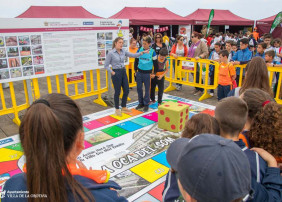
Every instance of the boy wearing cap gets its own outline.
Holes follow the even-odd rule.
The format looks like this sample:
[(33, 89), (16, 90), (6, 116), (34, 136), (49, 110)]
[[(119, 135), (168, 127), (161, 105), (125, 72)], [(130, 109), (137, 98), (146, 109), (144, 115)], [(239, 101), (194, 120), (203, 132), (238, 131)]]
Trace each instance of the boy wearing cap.
[(207, 134), (204, 134), (193, 137), (192, 139), (184, 138), (176, 139), (167, 150), (167, 161), (177, 173), (178, 183), (181, 193), (185, 201), (210, 202), (226, 202), (245, 201), (249, 198), (252, 191), (251, 188), (251, 177), (250, 166), (247, 157), (233, 141), (215, 135)]
[[(220, 130), (221, 136), (227, 139), (233, 140), (241, 149), (245, 153), (248, 158), (250, 164), (251, 178), (252, 178), (251, 182), (252, 188), (254, 191), (254, 197), (253, 201), (281, 201), (282, 181), (279, 168), (277, 167), (277, 163), (273, 156), (271, 160), (271, 155), (266, 159), (264, 160), (258, 153), (248, 149), (243, 141), (239, 139), (239, 134), (243, 129), (247, 119), (248, 108), (246, 103), (242, 99), (235, 97), (229, 97), (220, 101), (217, 105), (215, 111), (215, 117), (218, 121), (220, 126)], [(268, 162), (266, 164), (265, 160)]]

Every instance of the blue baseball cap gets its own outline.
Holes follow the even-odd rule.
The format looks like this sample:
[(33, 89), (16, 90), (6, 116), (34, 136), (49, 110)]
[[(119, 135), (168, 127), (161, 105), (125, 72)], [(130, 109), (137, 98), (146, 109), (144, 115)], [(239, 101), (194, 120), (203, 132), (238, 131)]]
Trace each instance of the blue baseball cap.
[(193, 198), (200, 202), (204, 201), (215, 202), (223, 202), (230, 201), (241, 198), (245, 200), (249, 198), (249, 194), (252, 192), (251, 185), (251, 172), (248, 158), (244, 153), (232, 140), (226, 139), (216, 135), (206, 134), (201, 134), (190, 139), (186, 138), (181, 138), (174, 141), (167, 150), (167, 160), (170, 165), (177, 173), (178, 178), (184, 190)]

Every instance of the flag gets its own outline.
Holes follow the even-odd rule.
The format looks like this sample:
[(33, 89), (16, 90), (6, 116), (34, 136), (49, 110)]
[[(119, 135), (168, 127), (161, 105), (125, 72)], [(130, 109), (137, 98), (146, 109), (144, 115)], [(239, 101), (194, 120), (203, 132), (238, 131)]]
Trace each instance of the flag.
[(214, 9), (212, 9), (209, 16), (208, 24), (207, 29), (206, 36), (208, 36), (209, 31), (212, 20), (214, 16)]
[(278, 13), (275, 18), (270, 29), (270, 33), (269, 31), (270, 35), (281, 22), (282, 24), (282, 11)]

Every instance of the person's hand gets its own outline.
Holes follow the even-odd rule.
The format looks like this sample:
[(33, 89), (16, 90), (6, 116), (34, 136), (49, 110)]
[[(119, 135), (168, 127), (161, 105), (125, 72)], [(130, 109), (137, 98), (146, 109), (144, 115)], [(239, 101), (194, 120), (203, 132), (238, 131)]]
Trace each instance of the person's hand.
[(240, 65), (240, 62), (238, 61), (236, 61), (232, 64), (236, 65)]
[(81, 161), (77, 160), (76, 159), (76, 164), (77, 164), (79, 168), (84, 169), (88, 169), (86, 167)]
[(278, 165), (276, 159), (269, 153), (263, 149), (261, 148), (253, 148), (250, 150), (257, 152), (267, 163), (269, 168), (270, 167), (278, 167)]
[(270, 63), (266, 63), (267, 68), (268, 67), (272, 67), (273, 65)]
[(146, 53), (149, 53), (149, 48), (148, 50), (144, 50), (142, 53), (142, 55)]
[(199, 57), (195, 57), (196, 61), (197, 60), (201, 59)]
[(159, 75), (161, 76), (158, 76), (158, 80), (161, 80), (163, 77), (163, 75)]
[(114, 70), (113, 72), (112, 70), (111, 75), (114, 76), (115, 74)]
[(150, 76), (153, 80), (155, 78), (155, 74), (151, 74)]
[(172, 56), (176, 59), (179, 57), (175, 54), (172, 54)]

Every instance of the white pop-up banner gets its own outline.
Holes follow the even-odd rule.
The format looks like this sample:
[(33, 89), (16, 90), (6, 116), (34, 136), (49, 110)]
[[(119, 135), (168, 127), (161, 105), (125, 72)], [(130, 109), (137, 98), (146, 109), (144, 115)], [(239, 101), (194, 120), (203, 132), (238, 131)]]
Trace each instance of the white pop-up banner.
[(117, 37), (124, 37), (124, 49), (128, 50), (129, 26), (129, 20), (121, 19), (29, 19), (25, 19), (15, 18), (13, 19), (0, 19), (0, 83), (33, 78), (38, 77), (42, 77), (67, 73), (103, 68), (107, 52), (112, 49), (113, 40)]

